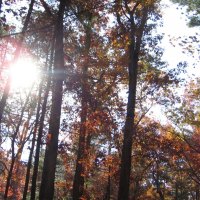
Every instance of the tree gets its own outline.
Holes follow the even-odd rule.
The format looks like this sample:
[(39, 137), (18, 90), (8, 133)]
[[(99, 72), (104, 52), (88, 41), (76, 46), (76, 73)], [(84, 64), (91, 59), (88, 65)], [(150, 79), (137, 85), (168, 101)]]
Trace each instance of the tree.
[[(131, 156), (133, 136), (135, 135), (134, 122), (135, 115), (136, 95), (137, 81), (138, 67), (138, 63), (140, 51), (142, 43), (142, 38), (145, 31), (145, 26), (147, 22), (148, 17), (155, 2), (141, 2), (143, 3), (136, 2), (132, 4), (127, 1), (118, 2), (116, 4), (116, 17), (120, 27), (122, 31), (126, 33), (128, 38), (128, 45), (127, 47), (129, 55), (129, 59), (128, 68), (129, 73), (128, 94), (129, 92), (128, 99), (126, 119), (124, 130), (124, 138), (122, 150), (121, 166), (120, 175), (119, 191), (118, 198), (120, 200), (125, 200), (129, 198), (129, 184), (130, 180), (131, 160)], [(124, 9), (127, 13), (128, 17), (128, 22), (129, 31), (127, 31), (127, 26), (125, 26), (121, 15)]]
[(45, 88), (43, 102), (42, 101), (41, 116), (39, 122), (38, 134), (36, 144), (35, 156), (33, 169), (31, 189), (31, 200), (34, 200), (36, 195), (36, 183), (38, 174), (39, 162), (40, 150), (42, 142), (43, 132), (45, 117), (46, 112), (47, 108), (47, 102), (50, 90), (51, 82), (51, 75), (53, 60), (54, 50), (54, 43), (55, 41), (53, 36), (52, 41), (51, 50), (49, 64), (49, 68), (50, 69), (46, 70), (47, 75), (43, 77), (45, 78), (46, 76), (46, 86)]
[(41, 100), (42, 90), (43, 83), (42, 80), (39, 86), (38, 98), (36, 116), (34, 128), (33, 133), (32, 141), (30, 149), (29, 157), (27, 166), (26, 177), (24, 189), (23, 196), (23, 200), (26, 200), (28, 189), (29, 181), (30, 177), (30, 173), (32, 164), (32, 160), (35, 146), (36, 137), (38, 124), (39, 124), (40, 111), (41, 104)]
[(49, 132), (47, 136), (47, 142), (44, 161), (42, 180), (41, 184), (40, 191), (39, 199), (44, 200), (48, 200), (53, 199), (54, 193), (54, 185), (56, 165), (58, 145), (58, 139), (60, 123), (61, 108), (62, 100), (62, 91), (64, 76), (64, 63), (63, 40), (63, 19), (66, 3), (68, 3), (63, 0), (60, 1), (59, 10), (57, 16), (55, 28), (55, 53), (53, 79), (52, 105), (50, 117), (49, 128)]
[[(93, 36), (92, 31), (94, 24), (94, 11), (89, 11), (89, 5), (91, 8), (91, 4), (79, 5), (78, 4), (74, 6), (78, 7), (77, 8), (77, 13), (76, 15), (80, 23), (83, 27), (85, 38), (83, 43), (82, 52), (82, 57), (84, 57), (84, 59), (82, 63), (80, 63), (81, 71), (81, 108), (80, 119), (81, 117), (80, 126), (80, 131), (79, 136), (77, 156), (76, 167), (74, 178), (73, 187), (73, 199), (76, 200), (83, 198), (84, 194), (84, 187), (85, 177), (86, 169), (85, 171), (86, 166), (85, 161), (86, 163), (86, 155), (88, 151), (87, 142), (89, 136), (88, 135), (88, 128), (86, 124), (87, 124), (89, 108), (88, 107), (93, 105), (89, 105), (89, 96), (91, 99), (91, 96), (88, 77), (88, 69), (91, 61), (90, 56), (91, 47), (92, 39)], [(81, 8), (84, 7), (84, 10)], [(88, 146), (90, 145), (89, 143)]]

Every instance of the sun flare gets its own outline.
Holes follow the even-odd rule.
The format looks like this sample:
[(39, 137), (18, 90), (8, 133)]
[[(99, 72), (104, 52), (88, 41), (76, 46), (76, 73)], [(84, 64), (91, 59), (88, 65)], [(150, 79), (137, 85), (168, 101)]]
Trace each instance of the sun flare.
[(11, 68), (10, 72), (11, 74), (11, 78), (12, 86), (15, 88), (23, 87), (24, 88), (31, 87), (38, 79), (39, 81), (39, 71), (38, 67), (35, 62), (31, 59), (19, 59), (18, 62), (14, 63)]

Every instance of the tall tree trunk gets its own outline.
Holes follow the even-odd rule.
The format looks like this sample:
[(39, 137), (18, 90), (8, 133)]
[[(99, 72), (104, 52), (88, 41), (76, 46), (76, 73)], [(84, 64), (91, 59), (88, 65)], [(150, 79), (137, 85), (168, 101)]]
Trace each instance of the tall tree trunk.
[(33, 171), (32, 179), (31, 192), (31, 200), (35, 200), (36, 192), (36, 185), (38, 172), (39, 162), (40, 149), (42, 141), (43, 131), (45, 115), (46, 112), (47, 102), (49, 94), (51, 82), (51, 76), (50, 76), (52, 68), (53, 61), (54, 47), (54, 43), (55, 41), (53, 36), (53, 40), (52, 44), (50, 60), (49, 69), (47, 72), (47, 84), (45, 90), (44, 98), (42, 106), (42, 111), (39, 124), (39, 128), (37, 140), (35, 156)]
[[(85, 123), (86, 121), (86, 113), (87, 111), (86, 106), (87, 106), (83, 99), (82, 100), (81, 105), (82, 103), (81, 118), (81, 122), (79, 136), (78, 151), (77, 156), (76, 167), (73, 184), (73, 200), (78, 200), (83, 196), (84, 190), (84, 171), (85, 173), (84, 167), (85, 149), (86, 131)], [(84, 105), (84, 110), (83, 108)]]
[(55, 54), (53, 82), (52, 101), (52, 105), (50, 117), (49, 128), (49, 132), (47, 137), (47, 141), (44, 161), (42, 179), (40, 190), (39, 199), (42, 200), (52, 200), (54, 195), (54, 185), (56, 165), (57, 157), (58, 143), (58, 139), (60, 123), (61, 110), (62, 100), (63, 85), (64, 75), (64, 63), (63, 40), (63, 19), (66, 2), (65, 0), (60, 0), (60, 2), (57, 20), (55, 28)]
[(124, 137), (122, 151), (121, 165), (119, 189), (118, 200), (128, 200), (129, 192), (130, 171), (131, 169), (131, 157), (132, 147), (133, 135), (135, 134), (134, 123), (136, 94), (137, 77), (138, 61), (138, 54), (135, 53), (133, 41), (129, 48), (129, 91), (127, 108), (127, 112), (125, 125), (124, 132)]
[[(84, 25), (86, 37), (85, 42), (85, 48), (84, 53), (85, 61), (83, 64), (82, 74), (81, 87), (82, 92), (81, 97), (81, 115), (80, 113), (81, 120), (79, 136), (78, 148), (76, 164), (76, 168), (74, 177), (73, 186), (73, 200), (79, 200), (84, 194), (84, 184), (85, 180), (84, 175), (85, 177), (86, 147), (86, 142), (87, 130), (86, 123), (88, 112), (88, 72), (89, 52), (91, 44), (91, 27), (89, 22), (89, 25)], [(89, 12), (89, 17), (88, 21), (91, 22), (92, 16), (91, 14), (91, 17)]]
[(136, 29), (135, 31), (136, 26), (134, 22), (133, 16), (133, 13), (130, 14), (131, 27), (130, 38), (131, 44), (130, 42), (129, 51), (129, 63), (128, 67), (129, 75), (128, 96), (127, 111), (125, 124), (124, 131), (124, 135), (122, 151), (120, 177), (118, 196), (118, 200), (128, 200), (129, 198), (129, 192), (131, 164), (131, 157), (132, 149), (133, 135), (135, 135), (134, 120), (135, 115), (136, 95), (137, 80), (138, 68), (138, 64), (140, 48), (143, 34), (145, 25), (147, 20), (148, 9), (144, 8), (143, 7), (144, 10), (140, 26), (136, 28), (138, 32), (136, 37)]
[[(24, 39), (25, 33), (27, 30), (31, 15), (33, 9), (34, 1), (36, 0), (31, 0), (29, 7), (29, 8), (25, 21), (20, 38), (18, 45), (18, 46), (15, 51), (14, 55), (14, 59), (13, 59), (15, 63), (18, 59), (20, 54), (22, 44)], [(7, 100), (9, 95), (11, 83), (11, 77), (9, 74), (9, 76), (6, 83), (2, 97), (1, 101), (0, 102), (0, 126), (2, 122), (2, 120), (4, 109), (6, 105)]]
[(28, 192), (28, 188), (30, 176), (31, 167), (32, 163), (32, 159), (34, 151), (36, 137), (37, 129), (39, 121), (40, 110), (41, 102), (42, 88), (43, 82), (41, 81), (39, 88), (38, 98), (38, 102), (36, 114), (35, 126), (34, 126), (32, 142), (30, 151), (29, 156), (27, 167), (25, 183), (23, 194), (23, 200), (26, 200), (27, 192)]

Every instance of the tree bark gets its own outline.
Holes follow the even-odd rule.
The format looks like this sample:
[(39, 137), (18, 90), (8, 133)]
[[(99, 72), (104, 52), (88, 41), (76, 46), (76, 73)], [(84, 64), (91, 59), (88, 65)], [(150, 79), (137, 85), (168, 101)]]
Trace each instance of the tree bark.
[(135, 54), (133, 44), (132, 45), (131, 43), (129, 53), (130, 51), (129, 60), (130, 58), (129, 69), (129, 91), (127, 109), (127, 113), (124, 131), (124, 137), (122, 151), (121, 165), (119, 189), (118, 200), (128, 200), (129, 192), (129, 184), (130, 178), (131, 162), (132, 142), (133, 138), (131, 137), (135, 134), (134, 123), (135, 110), (136, 90), (137, 80), (138, 56), (139, 55)]
[(54, 66), (53, 83), (52, 100), (52, 104), (50, 117), (49, 128), (49, 132), (47, 137), (47, 141), (44, 161), (42, 179), (40, 190), (39, 199), (42, 200), (52, 200), (54, 196), (54, 185), (56, 165), (57, 157), (58, 143), (58, 139), (60, 123), (61, 110), (62, 100), (63, 85), (64, 75), (64, 63), (63, 40), (63, 19), (66, 2), (65, 0), (60, 0), (59, 10), (58, 13), (57, 20), (55, 28), (55, 57)]
[[(130, 36), (129, 57), (129, 63), (128, 67), (129, 75), (128, 96), (127, 111), (125, 124), (124, 131), (124, 135), (122, 151), (120, 177), (118, 196), (118, 200), (128, 200), (129, 198), (130, 173), (131, 169), (131, 158), (132, 148), (133, 136), (135, 135), (134, 120), (135, 114), (136, 96), (137, 80), (139, 55), (144, 28), (147, 20), (148, 9), (144, 8), (143, 16), (142, 17), (140, 26), (138, 27), (135, 25), (133, 17), (133, 13), (130, 14), (131, 28)], [(136, 28), (139, 34), (136, 37)]]
[(32, 179), (31, 192), (31, 196), (30, 200), (35, 200), (36, 194), (36, 185), (38, 172), (39, 162), (40, 149), (42, 141), (43, 131), (45, 115), (46, 112), (47, 102), (49, 94), (51, 82), (51, 73), (53, 60), (54, 48), (54, 38), (53, 36), (53, 40), (52, 44), (50, 60), (49, 69), (47, 72), (47, 84), (45, 90), (44, 98), (42, 106), (42, 110), (40, 119), (39, 126), (38, 134), (36, 148), (34, 164), (33, 171)]
[(43, 83), (42, 80), (39, 87), (38, 102), (36, 114), (36, 117), (34, 129), (33, 134), (32, 142), (30, 151), (29, 156), (27, 167), (25, 183), (23, 194), (23, 200), (26, 200), (27, 192), (28, 192), (28, 188), (30, 176), (31, 167), (32, 163), (32, 159), (34, 151), (36, 137), (37, 129), (39, 121), (40, 109), (41, 103), (42, 87)]
[[(73, 186), (73, 200), (78, 200), (82, 197), (83, 199), (84, 191), (85, 175), (86, 149), (87, 143), (86, 145), (87, 130), (86, 123), (88, 112), (88, 72), (89, 52), (91, 44), (91, 27), (89, 22), (89, 25), (84, 25), (86, 37), (85, 42), (85, 53), (84, 51), (85, 62), (83, 65), (82, 73), (81, 88), (82, 92), (81, 97), (81, 120), (79, 136), (78, 148), (76, 164), (76, 168), (74, 177)], [(90, 23), (91, 22), (92, 16), (89, 12), (89, 16), (91, 16), (87, 19)]]

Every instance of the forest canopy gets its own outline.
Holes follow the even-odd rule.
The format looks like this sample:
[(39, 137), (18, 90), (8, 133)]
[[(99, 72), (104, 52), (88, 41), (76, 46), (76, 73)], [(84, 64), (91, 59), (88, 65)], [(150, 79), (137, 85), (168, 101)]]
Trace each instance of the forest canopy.
[[(145, 0), (140, 1), (134, 0), (90, 0), (86, 1), (78, 0), (13, 0), (0, 1), (0, 186), (0, 199), (11, 200), (36, 200), (69, 200), (148, 200), (200, 200), (200, 102), (200, 79), (196, 70), (199, 63), (199, 1), (177, 1)], [(173, 19), (180, 16), (189, 17), (189, 24), (188, 29), (198, 31), (187, 35), (174, 37), (162, 31), (172, 27), (164, 27), (166, 5), (178, 7), (177, 14)], [(178, 51), (173, 56), (177, 63), (171, 64), (172, 57), (165, 52)], [(187, 57), (189, 62), (184, 61)]]

